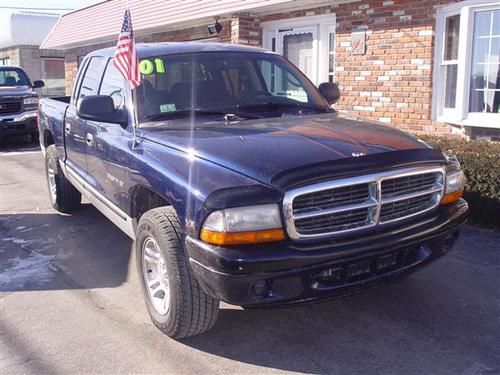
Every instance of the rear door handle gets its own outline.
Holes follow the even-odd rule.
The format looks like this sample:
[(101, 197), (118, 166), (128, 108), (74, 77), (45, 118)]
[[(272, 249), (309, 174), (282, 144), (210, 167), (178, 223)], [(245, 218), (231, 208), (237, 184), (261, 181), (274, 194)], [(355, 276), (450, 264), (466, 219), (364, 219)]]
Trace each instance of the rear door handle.
[(88, 146), (92, 146), (94, 143), (93, 137), (91, 133), (87, 133), (86, 138), (86, 142)]
[(66, 123), (65, 126), (65, 132), (68, 136), (70, 134), (71, 130), (71, 125), (68, 123)]

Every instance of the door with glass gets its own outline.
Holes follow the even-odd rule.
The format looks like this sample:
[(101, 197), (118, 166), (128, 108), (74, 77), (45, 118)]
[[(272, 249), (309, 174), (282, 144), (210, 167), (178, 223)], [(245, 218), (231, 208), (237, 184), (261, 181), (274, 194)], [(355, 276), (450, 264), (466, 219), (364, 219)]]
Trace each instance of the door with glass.
[(301, 70), (313, 83), (318, 84), (318, 61), (317, 63), (318, 55), (317, 36), (318, 32), (317, 27), (300, 27), (296, 28), (278, 29), (277, 51), (289, 60)]

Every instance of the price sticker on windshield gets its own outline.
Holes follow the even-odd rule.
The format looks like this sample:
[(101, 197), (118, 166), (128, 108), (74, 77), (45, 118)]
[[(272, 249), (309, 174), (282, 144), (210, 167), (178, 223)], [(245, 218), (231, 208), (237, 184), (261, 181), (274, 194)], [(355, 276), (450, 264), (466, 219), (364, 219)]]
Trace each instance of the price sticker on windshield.
[(165, 72), (165, 68), (163, 60), (160, 58), (155, 58), (154, 60), (144, 59), (140, 61), (139, 66), (139, 70), (141, 74), (146, 75), (151, 75), (155, 73), (160, 74), (166, 73)]
[(172, 112), (176, 111), (176, 107), (174, 103), (171, 103), (167, 104), (161, 104), (160, 106), (160, 110), (162, 113), (165, 112)]

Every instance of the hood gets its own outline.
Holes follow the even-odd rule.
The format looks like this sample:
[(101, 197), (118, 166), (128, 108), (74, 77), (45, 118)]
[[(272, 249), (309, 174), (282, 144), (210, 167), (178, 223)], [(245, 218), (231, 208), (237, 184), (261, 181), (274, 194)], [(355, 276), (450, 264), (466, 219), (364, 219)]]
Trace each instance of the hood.
[(241, 173), (265, 184), (272, 185), (272, 178), (288, 170), (295, 170), (309, 166), (353, 158), (361, 159), (367, 156), (404, 150), (429, 149), (426, 144), (411, 136), (387, 126), (345, 119), (335, 114), (327, 114), (304, 116), (289, 116), (270, 119), (248, 120), (229, 124), (219, 121), (203, 121), (199, 118), (193, 126), (195, 131), (190, 132), (188, 120), (176, 120), (169, 123), (170, 130), (160, 127), (139, 129), (138, 135), (151, 141), (183, 151)]
[(36, 95), (36, 94), (32, 88), (33, 87), (27, 86), (0, 86), (0, 100), (5, 98), (8, 97), (21, 97), (32, 96)]

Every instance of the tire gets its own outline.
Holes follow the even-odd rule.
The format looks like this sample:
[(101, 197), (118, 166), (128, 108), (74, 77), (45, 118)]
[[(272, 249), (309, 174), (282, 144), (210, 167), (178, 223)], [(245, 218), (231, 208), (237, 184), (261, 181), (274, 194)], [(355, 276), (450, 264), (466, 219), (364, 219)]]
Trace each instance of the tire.
[(175, 339), (183, 338), (200, 334), (210, 329), (217, 320), (219, 308), (219, 300), (207, 295), (201, 288), (193, 273), (186, 257), (183, 245), (183, 233), (175, 210), (171, 207), (160, 207), (148, 211), (141, 217), (138, 225), (136, 241), (136, 260), (148, 312), (155, 326), (168, 336)]
[(52, 207), (58, 211), (64, 213), (70, 213), (79, 207), (81, 203), (81, 194), (65, 177), (60, 166), (57, 151), (54, 145), (52, 145), (46, 148), (45, 163), (45, 167), (50, 198)]

